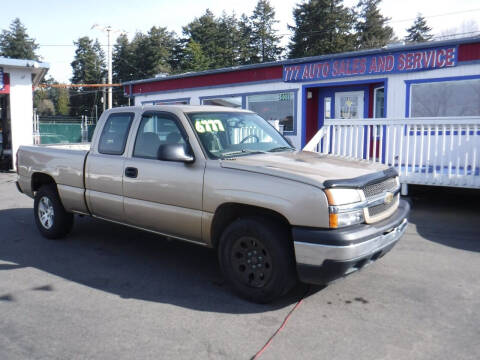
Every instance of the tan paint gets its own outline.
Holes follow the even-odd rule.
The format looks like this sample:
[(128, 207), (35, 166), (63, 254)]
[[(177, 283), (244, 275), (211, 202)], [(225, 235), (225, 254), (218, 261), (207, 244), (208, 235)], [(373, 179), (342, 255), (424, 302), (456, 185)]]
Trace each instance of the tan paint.
[(343, 179), (352, 178), (384, 170), (388, 167), (384, 165), (376, 163), (370, 163), (366, 161), (352, 160), (310, 152), (296, 151), (298, 152), (285, 152), (253, 155), (239, 157), (234, 160), (227, 160), (221, 161), (222, 168), (236, 169), (279, 177), (305, 183), (322, 188), (325, 180), (334, 179)]

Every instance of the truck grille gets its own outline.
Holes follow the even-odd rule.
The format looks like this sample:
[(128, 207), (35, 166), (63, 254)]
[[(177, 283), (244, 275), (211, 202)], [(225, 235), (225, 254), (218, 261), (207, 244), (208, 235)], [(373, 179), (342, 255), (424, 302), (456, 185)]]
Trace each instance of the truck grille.
[(390, 209), (393, 205), (394, 206), (398, 204), (398, 199), (399, 195), (397, 194), (392, 202), (388, 204), (381, 204), (372, 206), (368, 208), (368, 213), (370, 217), (375, 217)]
[[(383, 203), (371, 206), (367, 208), (366, 215), (366, 222), (369, 223), (375, 222), (383, 219), (390, 215), (392, 211), (392, 208), (397, 208), (399, 203), (399, 194), (397, 194), (393, 200), (389, 203)], [(380, 182), (368, 185), (362, 188), (364, 194), (367, 201), (371, 199), (382, 195), (387, 193), (388, 191), (392, 192), (396, 190), (398, 185), (398, 181), (396, 177), (392, 177)]]
[(397, 183), (396, 178), (388, 178), (388, 179), (378, 183), (371, 184), (366, 186), (362, 189), (367, 200), (375, 196), (383, 193), (387, 191), (392, 191), (397, 187)]

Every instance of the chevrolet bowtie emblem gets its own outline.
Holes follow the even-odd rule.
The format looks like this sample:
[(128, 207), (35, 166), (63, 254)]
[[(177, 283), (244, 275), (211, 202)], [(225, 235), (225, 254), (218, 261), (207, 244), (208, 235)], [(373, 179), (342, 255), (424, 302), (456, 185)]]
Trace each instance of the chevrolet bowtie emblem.
[(386, 204), (390, 204), (393, 200), (394, 198), (394, 194), (391, 192), (386, 192), (384, 199), (384, 203)]

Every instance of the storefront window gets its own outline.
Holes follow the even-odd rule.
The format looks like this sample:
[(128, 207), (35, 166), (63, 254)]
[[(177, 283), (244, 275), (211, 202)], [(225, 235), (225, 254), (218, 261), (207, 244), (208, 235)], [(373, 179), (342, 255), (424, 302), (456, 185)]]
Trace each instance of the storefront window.
[(466, 80), (445, 81), (425, 83), (411, 84), (410, 101), (410, 117), (437, 117), (460, 116), (480, 116), (480, 103), (478, 100), (480, 96), (480, 79), (470, 79)]
[(213, 105), (229, 107), (237, 108), (241, 108), (242, 106), (242, 97), (240, 96), (231, 96), (229, 97), (221, 97), (205, 99), (202, 100), (202, 104), (205, 105)]
[(295, 97), (293, 92), (284, 92), (280, 93), (272, 93), (253, 95), (247, 95), (247, 109), (251, 110), (257, 113), (266, 120), (279, 120), (279, 124), (283, 126), (283, 132), (294, 131), (294, 101)]

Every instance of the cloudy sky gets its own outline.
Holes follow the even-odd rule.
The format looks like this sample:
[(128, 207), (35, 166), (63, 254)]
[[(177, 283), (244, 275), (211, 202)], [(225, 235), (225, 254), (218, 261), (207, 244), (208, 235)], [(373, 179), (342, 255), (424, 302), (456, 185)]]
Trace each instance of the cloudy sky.
[[(51, 67), (49, 74), (61, 82), (68, 82), (71, 75), (71, 64), (74, 54), (73, 41), (82, 36), (98, 37), (102, 44), (106, 44), (106, 36), (101, 32), (91, 28), (93, 24), (111, 25), (115, 29), (126, 31), (131, 38), (137, 30), (144, 32), (153, 26), (164, 26), (181, 34), (181, 27), (202, 14), (209, 7), (217, 16), (224, 10), (228, 13), (234, 12), (238, 15), (245, 13), (249, 16), (258, 0), (207, 0), (199, 1), (177, 0), (173, 1), (159, 0), (144, 0), (140, 1), (124, 0), (41, 0), (25, 0), (3, 2), (0, 14), (0, 27), (5, 30), (15, 17), (19, 17), (27, 28), (30, 36), (35, 38), (37, 43), (41, 45), (39, 53)], [(383, 14), (391, 18), (390, 24), (394, 29), (398, 37), (402, 38), (418, 12), (424, 15), (436, 35), (446, 32), (468, 32), (479, 30), (476, 19), (480, 19), (480, 2), (476, 0), (456, 0), (453, 7), (451, 0), (383, 0), (381, 7)], [(288, 43), (289, 33), (286, 24), (293, 24), (292, 10), (300, 0), (270, 0), (276, 11), (279, 33), (284, 35), (283, 44)], [(345, 6), (354, 6), (359, 0), (344, 0)]]

